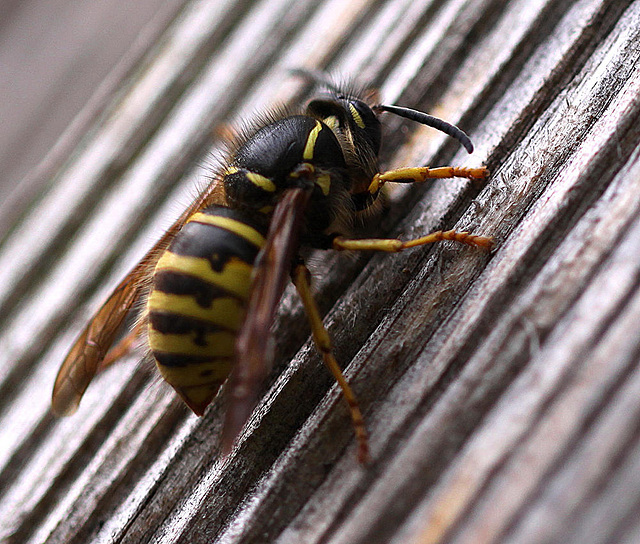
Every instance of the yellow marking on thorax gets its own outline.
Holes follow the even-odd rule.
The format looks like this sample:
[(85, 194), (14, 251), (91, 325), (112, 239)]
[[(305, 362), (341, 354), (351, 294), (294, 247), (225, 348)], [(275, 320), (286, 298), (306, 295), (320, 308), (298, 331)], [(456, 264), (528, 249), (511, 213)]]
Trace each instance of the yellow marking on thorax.
[(334, 132), (339, 126), (339, 121), (337, 117), (335, 116), (329, 116), (321, 120)]
[(331, 178), (329, 174), (320, 174), (315, 180), (315, 184), (319, 186), (322, 191), (324, 196), (327, 196), (329, 194), (331, 182)]
[(253, 184), (267, 192), (276, 192), (276, 186), (271, 179), (254, 172), (248, 172), (245, 174), (248, 180)]
[(197, 212), (190, 217), (187, 222), (196, 222), (219, 227), (234, 233), (260, 248), (264, 245), (265, 241), (264, 237), (255, 229), (237, 220), (226, 217), (205, 214), (201, 212)]
[(310, 132), (307, 139), (303, 154), (303, 160), (312, 160), (314, 152), (315, 145), (318, 135), (322, 129), (322, 123), (316, 120), (316, 124), (314, 128)]
[[(249, 171), (245, 171), (245, 175), (250, 182), (268, 192), (276, 192), (276, 187), (272, 180), (260, 174), (253, 172)], [(232, 175), (237, 173), (241, 170), (234, 166), (230, 166), (225, 170), (224, 175)]]
[(204, 258), (184, 256), (165, 251), (157, 263), (156, 271), (169, 271), (194, 276), (202, 280), (221, 287), (227, 291), (240, 297), (244, 300), (248, 299), (251, 282), (252, 266), (236, 257), (231, 257), (227, 262), (220, 273), (212, 269), (210, 261)]
[(362, 119), (362, 118), (357, 110), (354, 105), (350, 103), (349, 105), (349, 109), (352, 117), (359, 128), (363, 129), (365, 128), (365, 124)]

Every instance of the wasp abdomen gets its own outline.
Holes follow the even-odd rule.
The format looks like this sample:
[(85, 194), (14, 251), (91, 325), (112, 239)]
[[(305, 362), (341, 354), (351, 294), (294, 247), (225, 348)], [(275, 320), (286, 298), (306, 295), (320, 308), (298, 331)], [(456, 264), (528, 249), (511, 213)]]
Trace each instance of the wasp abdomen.
[(236, 336), (244, 320), (251, 283), (253, 263), (264, 242), (267, 228), (261, 217), (249, 217), (246, 212), (219, 206), (213, 206), (191, 216), (158, 261), (147, 303), (149, 344), (159, 369), (165, 380), (172, 385), (194, 412), (201, 415), (231, 370), (233, 362)]

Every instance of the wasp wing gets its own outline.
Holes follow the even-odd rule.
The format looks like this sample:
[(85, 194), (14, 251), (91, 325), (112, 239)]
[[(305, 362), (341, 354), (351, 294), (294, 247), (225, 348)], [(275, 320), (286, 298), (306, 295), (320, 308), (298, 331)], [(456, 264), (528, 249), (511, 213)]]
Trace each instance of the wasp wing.
[(297, 254), (304, 215), (310, 195), (310, 191), (296, 188), (285, 191), (274, 212), (265, 244), (257, 258), (246, 317), (236, 341), (236, 362), (230, 377), (230, 385), (228, 403), (222, 436), (222, 451), (224, 455), (229, 453), (235, 439), (250, 415), (258, 399), (258, 393), (271, 367), (272, 341), (270, 331), (278, 304), (291, 273), (293, 261)]
[(96, 374), (104, 367), (101, 363), (114, 342), (129, 311), (145, 290), (148, 278), (152, 274), (159, 257), (190, 216), (198, 210), (215, 203), (226, 204), (223, 186), (216, 178), (207, 188), (189, 207), (153, 247), (120, 283), (106, 301), (98, 310), (76, 341), (62, 364), (55, 381), (52, 397), (52, 411), (59, 416), (70, 415), (75, 412), (86, 389)]

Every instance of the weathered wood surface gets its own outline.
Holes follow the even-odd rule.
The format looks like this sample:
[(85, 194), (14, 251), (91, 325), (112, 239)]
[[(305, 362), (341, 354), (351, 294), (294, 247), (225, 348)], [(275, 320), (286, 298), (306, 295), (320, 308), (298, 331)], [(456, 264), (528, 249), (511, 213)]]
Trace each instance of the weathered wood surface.
[[(398, 543), (483, 542), (636, 542), (640, 540), (639, 350), (640, 280), (640, 2), (609, 0), (338, 1), (268, 0), (258, 2), (190, 2), (135, 72), (127, 74), (109, 107), (86, 132), (37, 200), (14, 212), (19, 218), (4, 235), (0, 253), (0, 541), (9, 543), (160, 542)], [(451, 226), (495, 236), (498, 246), (492, 254), (446, 244), (396, 255), (319, 255), (314, 261), (316, 293), (336, 345), (336, 353), (361, 401), (371, 436), (373, 463), (365, 469), (356, 463), (353, 435), (343, 402), (310, 343), (301, 307), (292, 290), (287, 290), (275, 328), (278, 361), (261, 402), (228, 460), (217, 457), (223, 396), (199, 419), (187, 413), (170, 391), (130, 357), (94, 381), (75, 416), (59, 421), (49, 414), (50, 387), (61, 360), (90, 313), (203, 184), (220, 126), (274, 103), (303, 99), (301, 83), (287, 75), (288, 67), (322, 67), (379, 86), (386, 101), (424, 109), (458, 124), (472, 135), (477, 150), (470, 158), (434, 131), (386, 117), (385, 165), (488, 164), (493, 174), (485, 186), (449, 180), (395, 193), (376, 234), (408, 237)]]

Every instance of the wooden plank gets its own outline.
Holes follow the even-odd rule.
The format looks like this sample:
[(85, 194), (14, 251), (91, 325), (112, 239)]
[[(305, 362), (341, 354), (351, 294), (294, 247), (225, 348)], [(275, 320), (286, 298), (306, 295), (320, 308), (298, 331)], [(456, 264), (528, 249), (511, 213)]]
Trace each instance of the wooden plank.
[[(637, 533), (637, 483), (638, 341), (633, 327), (638, 315), (638, 155), (640, 2), (603, 0), (501, 2), (486, 0), (421, 3), (402, 1), (229, 3), (214, 8), (205, 3), (191, 2), (132, 78), (66, 161), (49, 196), (38, 199), (0, 245), (0, 358), (0, 537), (9, 542), (590, 542), (631, 541)], [(215, 126), (277, 101), (297, 101), (305, 91), (285, 70), (295, 66), (324, 67), (376, 83), (387, 101), (425, 109), (459, 124), (473, 136), (477, 153), (467, 158), (442, 136), (387, 117), (386, 165), (487, 163), (494, 174), (485, 186), (455, 180), (393, 192), (389, 211), (374, 225), (375, 234), (409, 238), (446, 226), (494, 235), (499, 247), (491, 254), (446, 244), (396, 255), (315, 255), (315, 291), (342, 363), (362, 405), (371, 436), (373, 463), (366, 468), (356, 464), (353, 434), (343, 402), (310, 343), (304, 317), (293, 290), (287, 290), (274, 328), (278, 361), (262, 399), (229, 459), (217, 457), (224, 394), (200, 420), (189, 414), (163, 385), (151, 379), (147, 368), (122, 362), (97, 379), (74, 417), (56, 421), (48, 412), (49, 391), (57, 366), (89, 313), (188, 199)]]

